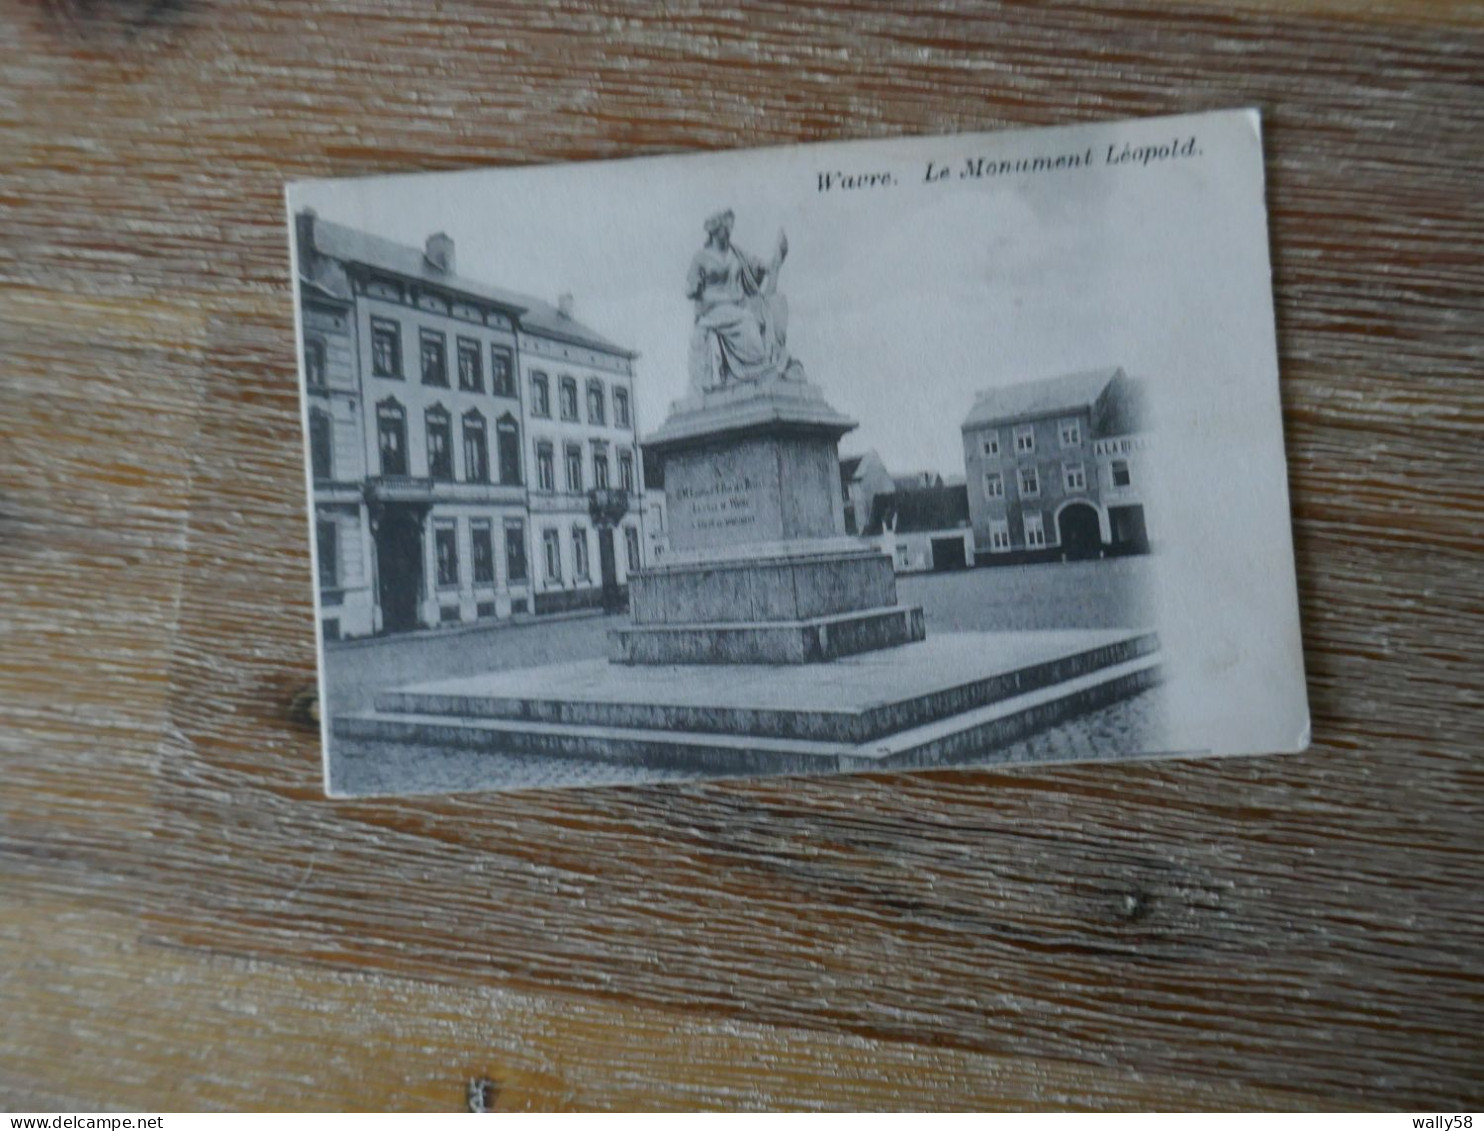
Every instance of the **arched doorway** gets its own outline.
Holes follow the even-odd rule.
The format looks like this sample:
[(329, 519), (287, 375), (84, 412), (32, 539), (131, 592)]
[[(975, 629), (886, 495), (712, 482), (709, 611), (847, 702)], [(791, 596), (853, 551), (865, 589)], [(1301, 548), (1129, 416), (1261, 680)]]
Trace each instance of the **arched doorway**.
[(1071, 560), (1095, 558), (1101, 554), (1101, 536), (1098, 512), (1092, 505), (1085, 503), (1072, 503), (1063, 508), (1057, 517), (1059, 539), (1065, 556)]

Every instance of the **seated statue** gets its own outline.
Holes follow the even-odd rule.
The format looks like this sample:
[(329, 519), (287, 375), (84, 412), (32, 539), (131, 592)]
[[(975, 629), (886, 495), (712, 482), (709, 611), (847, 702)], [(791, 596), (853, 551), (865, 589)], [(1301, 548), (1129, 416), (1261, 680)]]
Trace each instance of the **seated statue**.
[(788, 250), (787, 238), (780, 232), (775, 254), (767, 264), (731, 244), (734, 214), (729, 208), (706, 219), (707, 243), (694, 255), (687, 277), (687, 296), (695, 302), (695, 320), (690, 347), (689, 369), (692, 389), (699, 394), (738, 381), (754, 382), (775, 378), (803, 379), (800, 365), (787, 352), (787, 302), (776, 290), (779, 272)]

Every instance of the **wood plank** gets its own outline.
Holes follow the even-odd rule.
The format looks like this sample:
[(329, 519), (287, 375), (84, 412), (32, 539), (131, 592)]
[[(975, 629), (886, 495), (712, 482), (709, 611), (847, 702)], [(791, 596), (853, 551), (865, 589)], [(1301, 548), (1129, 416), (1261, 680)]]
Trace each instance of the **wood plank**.
[[(492, 1110), (772, 1109), (837, 1110), (890, 1107), (1008, 1110), (1021, 1106), (1076, 1110), (1116, 1101), (1153, 1103), (1179, 1088), (1189, 1109), (1281, 1109), (1315, 1104), (1315, 1097), (1219, 1084), (1185, 1090), (1180, 1082), (1091, 1066), (1008, 1058), (738, 1021), (719, 1021), (599, 1001), (320, 971), (243, 957), (152, 945), (135, 938), (129, 917), (61, 901), (22, 901), (0, 898), (0, 1007), (32, 1011), (39, 997), (47, 1006), (26, 1044), (0, 1032), (0, 1049), (13, 1071), (0, 1085), (0, 1101), (13, 1110), (67, 1110), (103, 1104), (117, 1111), (156, 1107), (162, 1094), (190, 1110), (460, 1110), (470, 1081), (487, 1080)], [(104, 1091), (88, 1058), (54, 1054), (108, 1039), (116, 1042)]]

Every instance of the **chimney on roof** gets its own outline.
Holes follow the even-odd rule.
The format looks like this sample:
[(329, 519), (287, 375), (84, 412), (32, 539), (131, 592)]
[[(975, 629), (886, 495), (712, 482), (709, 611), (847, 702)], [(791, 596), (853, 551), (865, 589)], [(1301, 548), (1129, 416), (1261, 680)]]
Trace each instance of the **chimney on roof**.
[(315, 234), (316, 212), (311, 208), (304, 208), (295, 215), (298, 253), (302, 260), (316, 251), (315, 244)]
[(573, 295), (569, 292), (564, 292), (558, 296), (557, 306), (559, 315), (567, 320), (573, 318)]
[(455, 267), (455, 250), (453, 241), (445, 232), (437, 232), (428, 237), (425, 247), (425, 258), (432, 267), (445, 274), (453, 274)]

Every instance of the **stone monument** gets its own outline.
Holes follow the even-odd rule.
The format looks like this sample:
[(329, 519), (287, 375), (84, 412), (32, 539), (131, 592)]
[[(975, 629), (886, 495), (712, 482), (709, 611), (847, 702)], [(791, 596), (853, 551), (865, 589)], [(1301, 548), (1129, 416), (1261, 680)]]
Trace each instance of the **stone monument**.
[(894, 566), (887, 555), (845, 535), (837, 446), (856, 423), (830, 406), (787, 350), (787, 305), (775, 288), (788, 245), (781, 232), (774, 257), (765, 264), (730, 243), (733, 215), (728, 209), (706, 220), (707, 242), (691, 263), (687, 294), (695, 303), (689, 396), (673, 404), (666, 422), (643, 443), (663, 471), (670, 548), (667, 560), (630, 578), (631, 626), (610, 632), (610, 660), (631, 664), (717, 663), (806, 664), (924, 639), (923, 610), (897, 604)]

